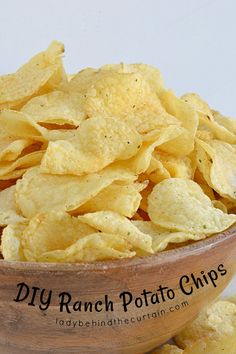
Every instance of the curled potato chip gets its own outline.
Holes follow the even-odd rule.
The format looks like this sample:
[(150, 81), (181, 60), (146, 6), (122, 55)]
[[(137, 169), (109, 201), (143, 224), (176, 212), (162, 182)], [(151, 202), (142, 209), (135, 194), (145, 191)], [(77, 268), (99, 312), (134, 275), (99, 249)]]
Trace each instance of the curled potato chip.
[(0, 192), (0, 226), (5, 226), (9, 224), (14, 224), (16, 223), (24, 220), (24, 217), (20, 215), (19, 211), (17, 208), (15, 198), (15, 186), (10, 186), (12, 187), (7, 188)]
[(44, 95), (35, 97), (28, 101), (25, 106), (22, 107), (21, 111), (29, 115), (31, 119), (38, 123), (49, 123), (61, 125), (69, 124), (71, 125), (78, 126), (81, 122), (86, 117), (85, 114), (81, 108), (81, 96), (75, 93), (68, 94), (68, 93), (60, 91), (54, 91)]
[(176, 232), (168, 230), (162, 227), (156, 225), (150, 221), (142, 221), (136, 220), (138, 221), (132, 221), (133, 224), (142, 232), (151, 236), (152, 236), (152, 248), (154, 252), (155, 253), (160, 252), (164, 250), (168, 247), (169, 244), (176, 244), (185, 242), (191, 240), (198, 241), (206, 237), (203, 235), (195, 235), (190, 233), (182, 232)]
[(82, 175), (86, 173), (90, 173), (97, 172), (116, 160), (123, 160), (128, 159), (135, 155), (140, 149), (142, 142), (141, 136), (130, 126), (116, 118), (106, 118), (97, 117), (88, 119), (81, 123), (80, 128), (75, 133), (76, 135), (68, 141), (60, 141), (50, 142), (41, 164), (41, 171), (45, 173), (60, 174)]
[(200, 96), (195, 93), (189, 93), (182, 96), (182, 100), (188, 103), (197, 110), (199, 117), (199, 125), (197, 134), (199, 139), (207, 140), (210, 138), (215, 138), (230, 143), (236, 143), (236, 137), (231, 131), (231, 129), (229, 129), (223, 124), (219, 124), (209, 106)]
[(220, 112), (213, 110), (212, 113), (215, 121), (222, 126), (223, 126), (229, 131), (235, 134), (236, 134), (236, 121), (233, 119), (228, 117), (222, 116)]
[(157, 349), (151, 352), (150, 354), (184, 354), (184, 351), (176, 346), (174, 345), (165, 344), (165, 345), (160, 348)]
[(175, 96), (171, 91), (163, 90), (159, 96), (162, 104), (168, 113), (174, 116), (179, 120), (181, 124), (184, 129), (183, 133), (173, 141), (169, 142), (161, 147), (161, 150), (165, 151), (171, 154), (179, 156), (185, 156), (189, 154), (194, 148), (194, 138), (196, 134), (199, 121), (198, 115), (195, 110), (191, 106)]
[(27, 222), (21, 222), (11, 225), (9, 225), (5, 228), (4, 228), (1, 239), (1, 251), (3, 256), (5, 260), (12, 261), (26, 261), (22, 247), (21, 242), (22, 234), (24, 230), (27, 225)]
[(15, 170), (20, 169), (22, 169), (34, 166), (39, 165), (43, 156), (44, 152), (45, 151), (37, 151), (23, 156), (14, 161), (6, 162), (0, 162), (0, 176), (3, 176), (9, 174)]
[(210, 121), (214, 121), (214, 117), (210, 108), (206, 101), (203, 100), (198, 94), (194, 93), (187, 93), (182, 96), (181, 99), (186, 102), (192, 106), (200, 113), (206, 116), (207, 116)]
[(214, 208), (214, 207), (211, 201), (203, 192), (200, 186), (191, 180), (178, 178), (171, 178), (164, 180), (154, 187), (148, 199), (148, 213), (152, 222), (159, 226), (172, 230), (181, 231), (194, 234), (200, 234), (207, 235), (223, 231), (228, 228), (236, 222), (236, 215), (230, 214), (224, 214), (221, 210)]
[(64, 51), (64, 47), (62, 43), (54, 41), (47, 49), (47, 50), (36, 55), (27, 63), (20, 68), (15, 74), (5, 75), (0, 77), (0, 108), (15, 108), (25, 103), (28, 99), (37, 94), (40, 94), (40, 92), (47, 91), (57, 86), (64, 78), (64, 73), (61, 61), (61, 55)]
[(191, 161), (189, 157), (179, 157), (171, 155), (170, 154), (159, 151), (155, 151), (153, 155), (154, 157), (162, 163), (164, 168), (168, 171), (170, 177), (189, 178), (189, 179), (193, 177), (193, 169), (191, 165)]
[(91, 226), (105, 233), (123, 236), (135, 249), (140, 249), (153, 254), (152, 245), (152, 239), (150, 235), (142, 233), (137, 227), (134, 226), (130, 220), (122, 216), (117, 213), (110, 211), (98, 211), (100, 212), (91, 213), (83, 215), (78, 217), (79, 220), (86, 223)]
[(7, 174), (0, 176), (0, 189), (4, 189), (5, 188), (1, 188), (1, 184), (3, 184), (9, 182), (9, 183), (14, 182), (11, 184), (15, 184), (15, 180), (16, 180), (22, 176), (26, 171), (28, 169), (21, 168), (23, 169), (18, 169), (11, 172)]
[(69, 83), (69, 92), (78, 92), (84, 95), (84, 104), (83, 106), (88, 117), (99, 116), (113, 116), (118, 117), (135, 127), (141, 133), (163, 126), (170, 124), (178, 124), (178, 120), (166, 112), (161, 103), (157, 95), (153, 90), (149, 82), (144, 77), (142, 72), (120, 72), (113, 70), (96, 70), (88, 68), (78, 73)]
[(134, 184), (121, 185), (114, 183), (109, 186), (105, 188), (93, 198), (87, 202), (77, 209), (76, 213), (82, 214), (83, 213), (108, 210), (117, 212), (121, 215), (131, 218), (136, 212), (139, 207), (141, 199), (141, 195)]
[(236, 135), (230, 131), (225, 127), (224, 126), (219, 124), (215, 121), (210, 121), (208, 117), (209, 116), (202, 115), (204, 116), (200, 116), (199, 131), (200, 133), (197, 134), (198, 138), (202, 138), (205, 140), (218, 139), (231, 144), (235, 144), (236, 142)]
[(232, 200), (232, 201), (236, 201), (236, 150), (234, 146), (224, 142), (218, 140), (214, 140), (207, 142), (202, 141), (198, 139), (197, 142), (197, 157), (198, 167), (207, 182), (220, 196), (228, 198)]
[(0, 130), (0, 134), (3, 138), (11, 136), (18, 138), (33, 139), (31, 140), (44, 142), (51, 141), (61, 139), (66, 139), (71, 138), (74, 134), (74, 130), (49, 130), (44, 127), (40, 126), (38, 123), (33, 120), (26, 114), (22, 112), (11, 110), (7, 110), (5, 109), (0, 112), (0, 124), (1, 128)]
[(31, 139), (19, 139), (11, 138), (7, 137), (9, 138), (2, 138), (0, 142), (0, 161), (12, 161), (19, 157), (23, 151), (23, 150), (34, 143)]
[(24, 174), (23, 178), (17, 181), (16, 188), (16, 202), (25, 217), (30, 218), (40, 212), (45, 212), (50, 210), (75, 212), (79, 207), (87, 202), (94, 197), (105, 188), (115, 181), (123, 181), (127, 184), (133, 182), (137, 177), (129, 171), (121, 168), (115, 170), (112, 166), (97, 173), (86, 176), (60, 176), (40, 173), (40, 169), (37, 167), (31, 169), (30, 169)]
[(131, 159), (126, 161), (125, 165), (133, 171), (138, 174), (145, 172), (149, 168), (154, 150), (158, 147), (160, 148), (167, 142), (173, 140), (182, 133), (182, 127), (171, 126), (155, 130), (143, 137), (143, 143), (137, 154)]
[(23, 232), (22, 239), (22, 245), (25, 257), (29, 261), (38, 261), (39, 257), (46, 252), (58, 250), (63, 250), (74, 244), (79, 239), (94, 232), (93, 228), (81, 222), (75, 217), (73, 217), (64, 212), (52, 212), (38, 214), (30, 220), (29, 224)]
[(39, 262), (54, 262), (58, 263), (63, 262), (69, 263), (80, 262), (88, 262), (101, 261), (115, 259), (129, 258), (134, 257), (136, 253), (130, 250), (131, 246), (123, 237), (116, 235), (99, 232), (97, 233), (91, 234), (80, 239), (66, 249), (64, 250), (58, 250), (46, 252), (41, 255), (38, 259)]

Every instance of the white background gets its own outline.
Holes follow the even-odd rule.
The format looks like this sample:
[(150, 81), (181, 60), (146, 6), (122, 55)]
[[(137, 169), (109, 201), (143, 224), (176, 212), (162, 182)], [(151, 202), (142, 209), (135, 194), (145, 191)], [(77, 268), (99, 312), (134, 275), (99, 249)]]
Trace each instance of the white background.
[[(35, 53), (45, 48), (51, 40), (58, 39), (65, 43), (66, 49), (65, 65), (68, 72), (73, 73), (86, 66), (99, 66), (105, 63), (129, 62), (145, 62), (159, 67), (163, 74), (167, 86), (173, 88), (177, 94), (192, 91), (198, 92), (215, 108), (230, 116), (236, 116), (236, 22), (235, 18), (236, 10), (236, 0), (228, 0), (105, 0), (0, 0), (0, 74), (7, 73), (14, 71), (31, 56)], [(236, 283), (232, 287), (236, 292)]]

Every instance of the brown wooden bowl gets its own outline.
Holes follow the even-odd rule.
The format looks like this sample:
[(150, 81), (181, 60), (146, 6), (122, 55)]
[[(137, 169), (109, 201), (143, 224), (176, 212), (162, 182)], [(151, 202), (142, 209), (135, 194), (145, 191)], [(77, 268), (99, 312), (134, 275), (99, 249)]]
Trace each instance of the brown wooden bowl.
[[(91, 264), (55, 264), (14, 262), (0, 261), (0, 354), (74, 353), (85, 354), (91, 353), (114, 354), (135, 354), (147, 352), (169, 339), (197, 315), (201, 309), (216, 298), (228, 284), (236, 270), (236, 227), (223, 233), (191, 245), (147, 257), (120, 261), (98, 262)], [(87, 311), (82, 307), (80, 302), (87, 303)]]

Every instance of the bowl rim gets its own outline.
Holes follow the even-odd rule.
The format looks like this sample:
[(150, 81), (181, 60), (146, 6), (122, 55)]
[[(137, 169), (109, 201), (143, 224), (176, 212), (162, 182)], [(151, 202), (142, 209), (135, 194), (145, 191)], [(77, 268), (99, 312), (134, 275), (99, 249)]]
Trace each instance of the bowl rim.
[(221, 243), (223, 243), (236, 236), (236, 224), (225, 231), (208, 237), (202, 240), (194, 242), (188, 245), (146, 256), (121, 259), (102, 261), (91, 262), (69, 263), (39, 262), (9, 261), (0, 258), (0, 269), (10, 269), (30, 271), (44, 271), (46, 272), (51, 271), (55, 272), (68, 271), (72, 271), (76, 272), (87, 271), (103, 272), (107, 270), (128, 267), (148, 267), (173, 262), (181, 257), (199, 254), (217, 246)]

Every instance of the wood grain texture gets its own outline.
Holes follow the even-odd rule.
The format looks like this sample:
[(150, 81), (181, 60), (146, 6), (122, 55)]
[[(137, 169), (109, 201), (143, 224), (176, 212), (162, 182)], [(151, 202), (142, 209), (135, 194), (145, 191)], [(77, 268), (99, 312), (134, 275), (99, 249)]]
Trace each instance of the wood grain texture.
[[(177, 333), (182, 327), (195, 318), (201, 309), (216, 298), (228, 284), (236, 270), (236, 228), (224, 233), (185, 247), (148, 257), (121, 261), (101, 262), (90, 264), (50, 264), (7, 262), (0, 259), (0, 354), (44, 354), (48, 353), (67, 354), (77, 353), (82, 354), (140, 354), (148, 351), (163, 343)], [(90, 301), (94, 303), (99, 299), (103, 299), (106, 293), (113, 302), (114, 306), (114, 312), (95, 312), (89, 313), (73, 311), (69, 314), (65, 312), (60, 313), (58, 304), (59, 294), (64, 291), (69, 292), (73, 300)], [(134, 297), (139, 297), (144, 288), (153, 292), (161, 285), (171, 287), (175, 293), (175, 299), (162, 301), (158, 304), (152, 304), (138, 308), (132, 303), (125, 313), (118, 295), (124, 291), (129, 291)], [(41, 289), (52, 290), (52, 297), (50, 305), (46, 311), (39, 310), (40, 298), (37, 293), (35, 299), (34, 306), (29, 306), (30, 297), (21, 302), (13, 301), (17, 294), (17, 284), (22, 282)], [(202, 276), (201, 271), (206, 275), (210, 270), (216, 270), (221, 263), (228, 272), (223, 277), (217, 272), (216, 288), (211, 282), (197, 289), (191, 277), (188, 289), (192, 286), (194, 290), (192, 295), (188, 296), (179, 289), (179, 279), (184, 275)], [(94, 325), (73, 328), (56, 324), (56, 320), (93, 322), (113, 320), (118, 318), (130, 320), (135, 317), (135, 323), (102, 326)], [(187, 300), (189, 305), (181, 306)], [(153, 312), (160, 315), (152, 317)], [(136, 318), (144, 318), (140, 322)], [(174, 311), (169, 310), (173, 307)]]

